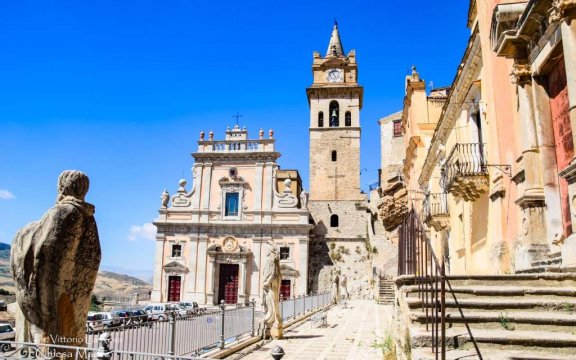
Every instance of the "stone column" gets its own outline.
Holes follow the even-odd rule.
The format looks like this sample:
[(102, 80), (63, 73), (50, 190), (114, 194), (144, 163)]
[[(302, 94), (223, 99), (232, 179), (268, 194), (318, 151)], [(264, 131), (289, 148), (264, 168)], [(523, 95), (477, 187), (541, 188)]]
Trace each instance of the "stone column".
[(546, 238), (552, 253), (560, 250), (552, 243), (561, 237), (563, 233), (563, 224), (559, 188), (558, 177), (555, 171), (547, 171), (556, 168), (556, 162), (555, 145), (550, 108), (550, 100), (547, 91), (547, 87), (545, 82), (546, 78), (536, 77), (533, 80), (533, 91), (534, 111), (538, 140), (543, 188), (546, 207), (545, 217), (546, 229)]
[(522, 210), (522, 219), (520, 235), (523, 240), (515, 245), (515, 269), (519, 270), (531, 267), (532, 261), (541, 259), (546, 256), (549, 250), (546, 239), (546, 231), (544, 213), (545, 205), (540, 154), (539, 153), (537, 132), (534, 113), (532, 82), (532, 76), (529, 64), (517, 60), (514, 65), (512, 74), (517, 85), (519, 112), (519, 120), (522, 151), (522, 166), (524, 173), (523, 190), (515, 202)]
[(216, 301), (214, 287), (214, 279), (217, 272), (217, 264), (214, 257), (210, 257), (207, 266), (207, 274), (206, 297), (206, 303), (210, 305), (215, 305)]
[(246, 270), (246, 258), (240, 260), (239, 267), (239, 275), (238, 298), (238, 303), (243, 304), (248, 304), (249, 300), (246, 294), (247, 275)]
[(263, 223), (271, 223), (271, 216), (270, 212), (272, 209), (274, 198), (273, 196), (274, 192), (273, 170), (274, 170), (275, 163), (271, 162), (266, 162), (264, 170), (264, 184), (263, 189), (264, 193), (263, 200), (264, 198), (263, 210), (267, 212), (263, 216)]
[(198, 237), (195, 235), (191, 235), (188, 244), (188, 255), (184, 257), (187, 259), (187, 264), (190, 270), (188, 274), (186, 274), (186, 291), (184, 296), (184, 300), (189, 301), (194, 301), (198, 302), (200, 298), (196, 293), (196, 282), (198, 259), (197, 260), (198, 241)]
[(161, 234), (156, 234), (156, 245), (155, 262), (153, 280), (153, 289), (151, 295), (151, 301), (156, 302), (162, 302), (162, 287), (163, 289), (162, 279), (164, 252), (165, 235)]
[[(251, 260), (252, 262), (252, 268), (250, 286), (250, 292), (251, 296), (260, 299), (261, 295), (260, 279), (261, 275), (261, 266), (262, 268), (261, 259), (262, 255), (261, 253), (262, 249), (262, 245), (266, 240), (262, 237), (254, 237), (253, 240), (252, 252), (253, 256)], [(257, 302), (259, 304), (262, 302), (258, 299)]]
[(198, 191), (202, 191), (201, 198), (201, 209), (203, 212), (200, 218), (200, 222), (204, 222), (207, 223), (209, 219), (209, 215), (208, 212), (210, 204), (211, 179), (212, 177), (212, 163), (204, 164), (203, 176), (202, 177), (201, 189)]
[(195, 275), (196, 277), (195, 283), (196, 285), (195, 290), (197, 301), (202, 304), (211, 303), (207, 301), (206, 297), (207, 293), (210, 288), (206, 286), (206, 272), (208, 267), (207, 250), (207, 245), (208, 237), (204, 234), (198, 235), (197, 254), (195, 267), (197, 270)]
[(298, 279), (298, 295), (307, 295), (308, 277), (308, 253), (309, 237), (304, 237), (299, 239), (299, 268), (300, 276)]
[[(262, 210), (263, 181), (264, 163), (258, 162), (256, 164), (254, 185), (253, 211), (258, 212)], [(261, 217), (261, 213), (256, 216)]]

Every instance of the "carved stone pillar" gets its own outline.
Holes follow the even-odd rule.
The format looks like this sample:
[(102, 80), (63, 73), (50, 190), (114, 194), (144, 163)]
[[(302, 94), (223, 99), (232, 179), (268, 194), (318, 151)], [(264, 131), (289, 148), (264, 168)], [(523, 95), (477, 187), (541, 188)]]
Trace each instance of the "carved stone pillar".
[(213, 256), (209, 257), (207, 273), (206, 297), (206, 303), (216, 305), (214, 286), (214, 280), (217, 275), (217, 267), (215, 259)]
[(513, 67), (513, 79), (517, 86), (519, 110), (522, 153), (522, 168), (524, 172), (522, 190), (515, 202), (522, 210), (522, 222), (518, 242), (515, 246), (515, 270), (529, 268), (534, 260), (542, 259), (549, 251), (546, 240), (545, 201), (542, 179), (542, 171), (538, 143), (537, 130), (535, 121), (532, 76), (529, 64), (517, 61)]

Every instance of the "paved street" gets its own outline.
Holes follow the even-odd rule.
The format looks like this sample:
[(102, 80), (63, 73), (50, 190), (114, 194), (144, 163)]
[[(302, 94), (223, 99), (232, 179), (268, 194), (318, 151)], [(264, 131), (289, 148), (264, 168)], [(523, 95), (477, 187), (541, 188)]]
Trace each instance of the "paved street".
[(373, 301), (361, 300), (348, 302), (348, 308), (338, 305), (329, 310), (327, 315), (328, 327), (312, 327), (310, 321), (306, 321), (301, 325), (286, 333), (284, 339), (272, 342), (244, 357), (245, 360), (271, 360), (270, 350), (279, 344), (287, 353), (283, 360), (309, 360), (382, 359), (382, 351), (372, 345), (376, 342), (382, 342), (385, 331), (392, 319), (392, 307), (387, 305), (377, 305)]

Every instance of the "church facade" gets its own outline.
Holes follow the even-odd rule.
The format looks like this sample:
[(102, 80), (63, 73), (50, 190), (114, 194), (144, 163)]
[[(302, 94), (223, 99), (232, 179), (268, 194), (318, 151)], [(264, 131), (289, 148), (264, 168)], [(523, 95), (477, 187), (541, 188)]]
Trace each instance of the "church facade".
[(227, 303), (248, 303), (252, 298), (261, 299), (263, 276), (261, 272), (267, 255), (273, 249), (279, 254), (283, 279), (281, 293), (285, 297), (307, 294), (307, 274), (309, 231), (309, 212), (307, 208), (307, 195), (303, 190), (298, 172), (294, 170), (280, 170), (276, 161), (280, 156), (275, 147), (275, 140), (271, 129), (266, 138), (262, 129), (257, 139), (249, 139), (247, 130), (236, 126), (227, 130), (225, 140), (215, 140), (211, 131), (205, 139), (205, 134), (201, 133), (197, 151), (192, 154), (195, 161), (192, 169), (193, 179), (191, 189), (186, 189), (186, 180), (181, 180), (179, 189), (172, 197), (165, 191), (162, 197), (162, 207), (154, 224), (157, 228), (155, 265), (152, 296), (152, 301), (195, 301), (201, 304), (217, 304), (223, 300)]

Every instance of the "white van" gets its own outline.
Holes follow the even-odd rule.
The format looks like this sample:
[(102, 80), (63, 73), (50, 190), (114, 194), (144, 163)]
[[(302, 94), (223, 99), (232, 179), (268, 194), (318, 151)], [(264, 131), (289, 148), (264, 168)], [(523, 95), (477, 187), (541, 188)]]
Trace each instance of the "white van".
[(153, 320), (160, 320), (160, 321), (169, 319), (168, 318), (168, 316), (167, 312), (169, 309), (169, 304), (157, 303), (155, 304), (150, 304), (145, 307), (144, 308), (144, 312), (145, 311), (150, 315), (150, 319)]

